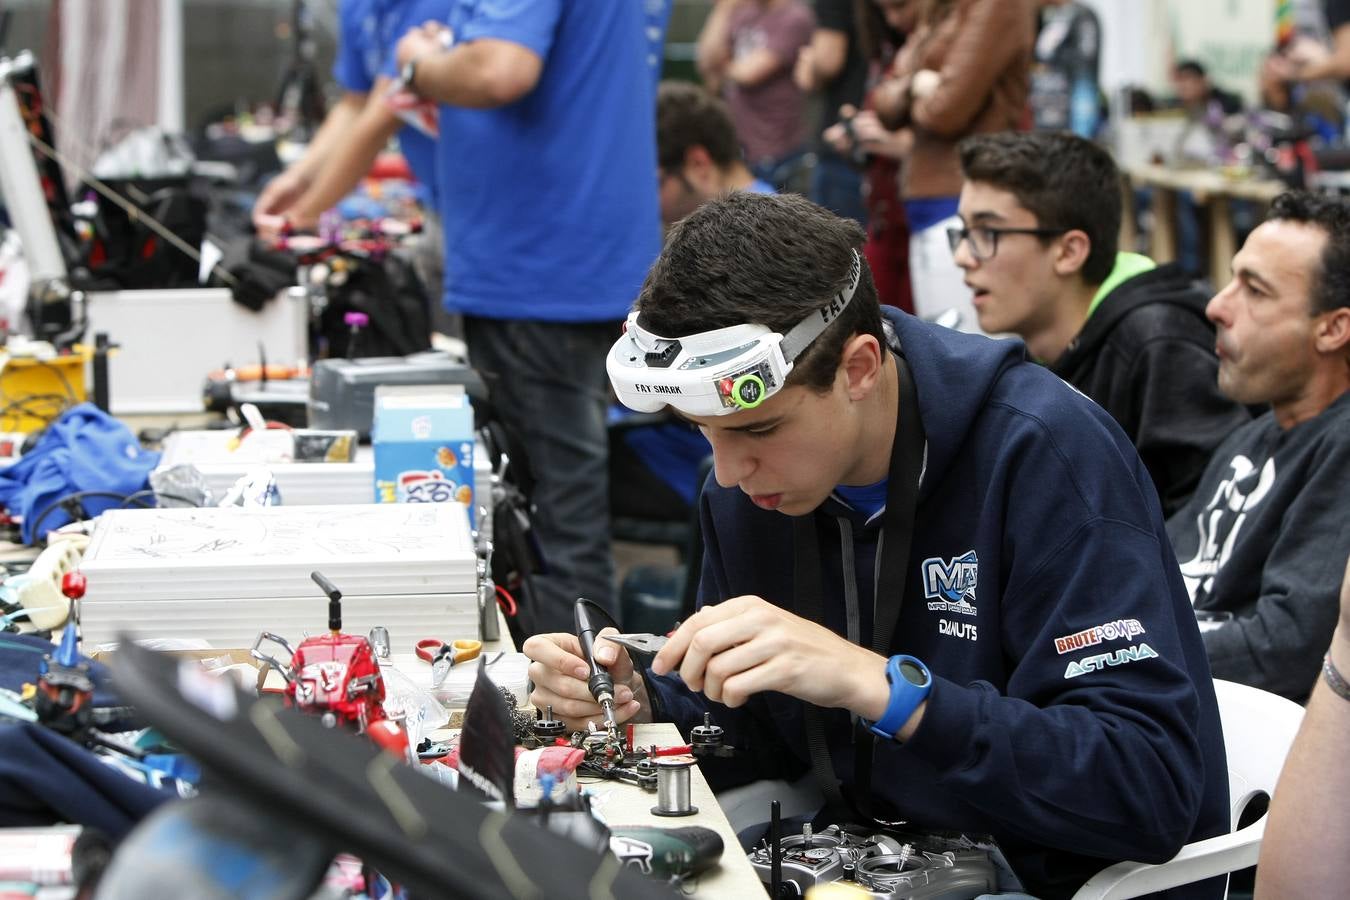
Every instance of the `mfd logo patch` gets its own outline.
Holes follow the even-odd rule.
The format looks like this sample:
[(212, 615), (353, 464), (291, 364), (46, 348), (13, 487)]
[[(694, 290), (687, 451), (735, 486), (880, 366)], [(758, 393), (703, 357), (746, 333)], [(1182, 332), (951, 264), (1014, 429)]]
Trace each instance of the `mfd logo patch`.
[(978, 560), (974, 550), (946, 562), (940, 557), (927, 558), (920, 564), (925, 596), (930, 601), (926, 607), (931, 611), (944, 611), (967, 615), (976, 615), (975, 605), (978, 577)]

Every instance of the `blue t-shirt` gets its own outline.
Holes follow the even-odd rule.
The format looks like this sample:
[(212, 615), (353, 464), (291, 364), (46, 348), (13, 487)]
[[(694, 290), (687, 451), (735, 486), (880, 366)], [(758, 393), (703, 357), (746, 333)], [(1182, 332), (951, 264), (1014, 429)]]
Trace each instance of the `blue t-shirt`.
[(486, 37), (514, 42), (534, 51), (545, 63), (536, 87), (519, 101), (493, 110), (442, 106), (437, 154), (445, 242), (445, 307), (472, 316), (569, 322), (619, 320), (626, 315), (660, 246), (655, 121), (655, 84), (648, 61), (647, 17), (642, 3), (629, 0), (452, 0), (450, 22), (460, 44)]
[(675, 0), (642, 0), (647, 19), (645, 32), (648, 43), (648, 52), (647, 61), (654, 81), (658, 83), (661, 77), (664, 60), (664, 44), (670, 18)]
[[(407, 31), (428, 21), (446, 21), (451, 0), (342, 0), (340, 7), (340, 37), (332, 75), (345, 91), (368, 93), (381, 75), (391, 78), (397, 77), (396, 45)], [(404, 126), (398, 133), (400, 148), (419, 183), (426, 188), (426, 201), (433, 209), (439, 206), (436, 176), (435, 141), (412, 126)]]
[(869, 520), (885, 507), (887, 496), (888, 479), (883, 479), (870, 485), (860, 486), (837, 485), (834, 490), (835, 494), (842, 499), (852, 508), (864, 514)]
[[(682, 422), (670, 423), (631, 428), (623, 432), (623, 439), (651, 473), (675, 492), (687, 505), (694, 505), (702, 485), (697, 478), (704, 460), (712, 455), (711, 445), (697, 428)], [(633, 414), (619, 405), (611, 408), (609, 419), (612, 424)]]
[(958, 214), (959, 197), (946, 197), (918, 198), (903, 201), (908, 226), (912, 233), (917, 233), (928, 229)]

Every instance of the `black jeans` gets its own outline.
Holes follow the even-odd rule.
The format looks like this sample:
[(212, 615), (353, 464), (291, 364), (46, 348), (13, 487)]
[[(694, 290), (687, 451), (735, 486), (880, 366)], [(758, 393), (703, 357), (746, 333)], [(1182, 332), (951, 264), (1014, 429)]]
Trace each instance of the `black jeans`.
[(536, 506), (534, 526), (546, 559), (548, 574), (535, 577), (536, 608), (520, 610), (520, 625), (526, 634), (573, 631), (573, 605), (577, 597), (586, 597), (618, 616), (613, 587), (614, 569), (610, 543), (606, 416), (608, 387), (604, 358), (620, 332), (618, 323), (561, 323), (527, 320), (502, 320), (465, 316), (465, 335), (471, 363), (489, 380), (495, 413), (522, 438), (536, 482), (532, 498)]

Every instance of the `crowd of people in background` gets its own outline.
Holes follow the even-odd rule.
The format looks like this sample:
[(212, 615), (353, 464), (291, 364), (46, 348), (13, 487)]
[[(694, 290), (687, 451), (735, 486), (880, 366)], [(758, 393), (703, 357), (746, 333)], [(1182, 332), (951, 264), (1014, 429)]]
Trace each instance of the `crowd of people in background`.
[[(1235, 209), (1245, 246), (1232, 285), (1210, 285), (1200, 278), (1202, 232), (1198, 207), (1184, 191), (1178, 204), (1179, 260), (1163, 265), (1119, 245), (1121, 172), (1097, 144), (1110, 113), (1100, 85), (1101, 25), (1089, 6), (1070, 0), (817, 0), (719, 0), (699, 40), (700, 73), (738, 59), (755, 59), (754, 78), (785, 98), (796, 90), (820, 96), (821, 121), (782, 133), (817, 132), (816, 144), (784, 142), (774, 164), (816, 151), (811, 199), (866, 226), (865, 250), (882, 302), (959, 329), (1024, 339), (1031, 355), (1103, 406), (1129, 435), (1153, 477), (1196, 609), (1222, 612), (1205, 633), (1218, 674), (1304, 699), (1334, 619), (1336, 572), (1301, 557), (1303, 548), (1334, 563), (1350, 552), (1341, 505), (1312, 498), (1346, 497), (1347, 487), (1320, 487), (1319, 475), (1336, 478), (1346, 350), (1338, 343), (1323, 357), (1310, 333), (1266, 358), (1258, 336), (1240, 366), (1310, 370), (1313, 359), (1325, 367), (1330, 386), (1306, 418), (1280, 414), (1318, 375), (1290, 372), (1290, 383), (1255, 387), (1237, 377), (1242, 307), (1233, 300), (1251, 279), (1242, 264), (1263, 264), (1270, 234), (1320, 235), (1308, 252), (1335, 267), (1335, 203), (1282, 199), (1265, 225), (1242, 203)], [(1350, 3), (1327, 2), (1270, 52), (1260, 74), (1257, 108), (1290, 114), (1300, 125), (1337, 132), (1341, 127), (1338, 81), (1350, 77)], [(1195, 125), (1196, 162), (1210, 161), (1245, 109), (1243, 98), (1214, 83), (1201, 61), (1181, 58), (1172, 66), (1172, 96), (1155, 101), (1136, 91), (1134, 105), (1172, 108)], [(1296, 324), (1320, 312), (1339, 322), (1345, 299), (1308, 299), (1319, 265), (1309, 258)], [(1291, 504), (1308, 512), (1298, 549), (1276, 539)], [(1305, 439), (1318, 448), (1314, 471), (1294, 473), (1308, 461), (1296, 447)], [(759, 128), (754, 118), (731, 105), (737, 130)], [(785, 187), (780, 167), (761, 174)], [(744, 81), (722, 88), (744, 99)], [(800, 100), (778, 106), (806, 116)]]
[[(529, 632), (566, 623), (568, 599), (580, 592), (615, 610), (606, 513), (683, 520), (695, 505), (708, 442), (682, 422), (643, 423), (609, 444), (603, 363), (607, 343), (658, 248), (657, 211), (666, 228), (726, 192), (804, 191), (824, 207), (865, 227), (864, 253), (882, 303), (962, 331), (1023, 339), (1030, 355), (1104, 407), (1132, 439), (1156, 487), (1196, 609), (1226, 612), (1207, 634), (1217, 672), (1298, 698), (1307, 696), (1312, 662), (1329, 639), (1335, 575), (1326, 567), (1348, 551), (1335, 498), (1343, 492), (1336, 473), (1344, 352), (1335, 335), (1304, 330), (1280, 343), (1273, 323), (1250, 325), (1274, 306), (1238, 303), (1290, 274), (1261, 267), (1305, 259), (1297, 287), (1303, 313), (1339, 322), (1345, 297), (1322, 285), (1339, 259), (1335, 202), (1282, 200), (1264, 225), (1253, 222), (1231, 285), (1198, 282), (1182, 226), (1182, 260), (1163, 265), (1118, 244), (1121, 173), (1095, 142), (1105, 120), (1099, 76), (1102, 27), (1088, 6), (1052, 0), (716, 0), (696, 41), (699, 83), (658, 81), (660, 43), (670, 8), (658, 2), (631, 13), (578, 12), (563, 4), (504, 3), (488, 12), (455, 0), (343, 3), (343, 35), (335, 75), (345, 92), (303, 157), (264, 189), (254, 213), (260, 224), (304, 229), (356, 181), (380, 147), (396, 132), (436, 220), (444, 219), (445, 308), (461, 316), (471, 356), (502, 399), (496, 406), (523, 438), (535, 478), (537, 529), (548, 568)], [(1276, 46), (1260, 72), (1262, 102), (1287, 110), (1349, 71), (1350, 15), (1329, 1), (1321, 24)], [(1181, 59), (1173, 66), (1174, 106), (1218, 134), (1244, 103), (1212, 81), (1199, 61)], [(404, 123), (383, 99), (399, 86), (439, 105), (441, 140)], [(597, 75), (602, 67), (631, 73), (622, 87)], [(1291, 508), (1307, 537), (1287, 542)], [(1321, 385), (1317, 403), (1300, 399), (1309, 379)]]
[[(440, 140), (403, 129), (399, 137), (444, 223), (444, 305), (462, 317), (472, 362), (483, 369), (511, 426), (523, 434), (536, 480), (537, 531), (549, 573), (525, 632), (570, 631), (572, 599), (582, 594), (615, 611), (608, 514), (687, 519), (698, 505), (709, 442), (685, 421), (661, 419), (607, 443), (605, 357), (634, 298), (677, 275), (647, 275), (662, 246), (659, 222), (674, 234), (711, 201), (737, 194), (806, 193), (818, 206), (809, 210), (745, 201), (746, 221), (800, 220), (863, 254), (878, 302), (952, 330), (1023, 342), (1026, 355), (1095, 403), (1116, 429), (1091, 452), (1118, 454), (1117, 434), (1137, 451), (1151, 496), (1130, 514), (1171, 543), (1165, 555), (1197, 616), (1212, 675), (1307, 701), (1338, 623), (1338, 587), (1350, 545), (1350, 203), (1297, 191), (1278, 198), (1264, 218), (1252, 209), (1227, 285), (1199, 281), (1197, 234), (1183, 225), (1180, 262), (1163, 264), (1120, 245), (1122, 172), (1098, 140), (1114, 112), (1099, 86), (1102, 25), (1085, 4), (1052, 0), (715, 0), (696, 42), (698, 83), (660, 82), (653, 62), (669, 3), (569, 3), (564, 0), (410, 0), (387, 22), (355, 0), (342, 6), (354, 19), (337, 75), (347, 92), (304, 158), (264, 192), (257, 211), (308, 223), (401, 124), (378, 99), (394, 81), (440, 105)], [(1340, 133), (1340, 83), (1350, 79), (1350, 3), (1326, 1), (1320, 25), (1273, 48), (1259, 75), (1259, 104), (1301, 127)], [(1134, 95), (1131, 107), (1173, 105), (1212, 142), (1224, 143), (1245, 103), (1212, 81), (1201, 61), (1179, 59), (1172, 69), (1173, 99)], [(732, 204), (708, 227), (726, 239), (743, 207)], [(1340, 702), (1318, 689), (1327, 716)], [(861, 227), (829, 224), (824, 209)], [(707, 290), (740, 283), (728, 273)]]

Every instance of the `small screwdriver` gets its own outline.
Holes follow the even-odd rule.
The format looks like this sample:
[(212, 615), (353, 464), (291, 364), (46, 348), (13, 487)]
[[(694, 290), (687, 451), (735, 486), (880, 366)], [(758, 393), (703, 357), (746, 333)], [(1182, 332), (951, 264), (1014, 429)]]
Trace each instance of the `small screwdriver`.
[(597, 662), (594, 655), (594, 646), (597, 629), (591, 617), (591, 608), (605, 612), (591, 601), (584, 598), (578, 598), (574, 608), (574, 624), (584, 657), (590, 668), (590, 676), (587, 683), (591, 693), (602, 708), (606, 729), (611, 739), (617, 739), (617, 724), (615, 716), (614, 681), (608, 670)]

